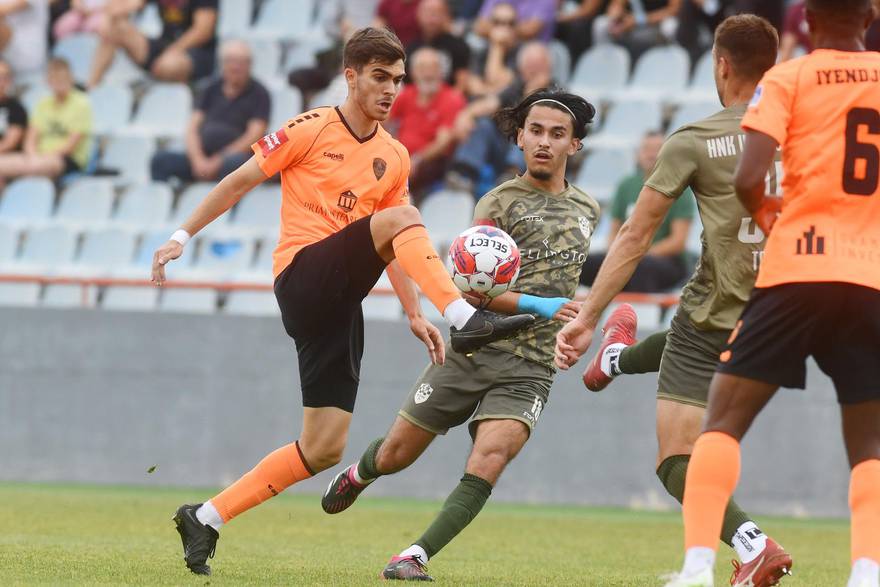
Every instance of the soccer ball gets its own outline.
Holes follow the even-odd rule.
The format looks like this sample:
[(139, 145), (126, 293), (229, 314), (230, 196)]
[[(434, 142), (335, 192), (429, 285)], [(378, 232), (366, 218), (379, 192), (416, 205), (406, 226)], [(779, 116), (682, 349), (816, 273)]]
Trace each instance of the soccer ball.
[(461, 233), (452, 243), (449, 253), (449, 265), (453, 281), (462, 292), (493, 298), (507, 291), (514, 283), (518, 276), (521, 262), (519, 250), (514, 240), (503, 230), (488, 226), (475, 226)]

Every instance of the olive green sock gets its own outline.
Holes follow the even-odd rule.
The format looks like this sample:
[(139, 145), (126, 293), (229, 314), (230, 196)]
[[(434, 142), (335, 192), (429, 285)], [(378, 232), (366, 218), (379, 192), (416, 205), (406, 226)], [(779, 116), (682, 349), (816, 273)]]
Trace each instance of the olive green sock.
[(439, 514), (422, 536), (415, 544), (422, 547), (430, 559), (462, 531), (478, 514), (488, 499), (492, 491), (492, 485), (487, 481), (479, 477), (465, 473), (459, 484), (447, 498)]
[(383, 475), (377, 470), (376, 463), (376, 457), (379, 449), (384, 441), (384, 437), (380, 437), (372, 441), (362, 456), (358, 464), (357, 470), (360, 477), (365, 480), (373, 480)]
[(651, 373), (659, 371), (662, 354), (665, 347), (668, 330), (664, 330), (653, 334), (635, 344), (624, 349), (620, 354), (618, 362), (618, 367), (622, 374), (631, 374)]
[[(676, 499), (679, 503), (683, 502), (686, 475), (690, 455), (675, 455), (664, 460), (657, 469), (657, 475), (670, 495)], [(721, 536), (722, 541), (731, 546), (733, 537), (739, 527), (744, 523), (752, 519), (731, 498), (725, 511)]]

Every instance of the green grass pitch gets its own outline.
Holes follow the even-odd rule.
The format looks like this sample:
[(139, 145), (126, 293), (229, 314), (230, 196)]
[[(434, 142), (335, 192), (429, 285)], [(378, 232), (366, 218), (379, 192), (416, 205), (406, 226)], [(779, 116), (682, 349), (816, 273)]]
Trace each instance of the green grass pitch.
[[(170, 517), (180, 503), (210, 498), (211, 491), (58, 485), (0, 484), (0, 585), (48, 584), (59, 585), (131, 584), (146, 585), (379, 585), (378, 574), (388, 559), (418, 537), (441, 505), (436, 502), (364, 498), (348, 511), (333, 517), (321, 512), (318, 496), (280, 496), (223, 528), (210, 578), (192, 576), (184, 567), (181, 546)], [(511, 505), (491, 502), (473, 524), (430, 563), (429, 571), (441, 585), (542, 585), (633, 586), (663, 585), (657, 575), (678, 569), (681, 559), (682, 531), (679, 514), (574, 507)], [(844, 585), (848, 574), (848, 526), (844, 520), (759, 519), (763, 528), (793, 552), (795, 576), (781, 583), (793, 587)], [(715, 585), (728, 585), (731, 551), (722, 546)]]

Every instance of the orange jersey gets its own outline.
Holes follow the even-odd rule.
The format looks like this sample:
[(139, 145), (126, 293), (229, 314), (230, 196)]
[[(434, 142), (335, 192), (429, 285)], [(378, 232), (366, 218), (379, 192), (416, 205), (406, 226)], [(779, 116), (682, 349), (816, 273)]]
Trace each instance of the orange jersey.
[(765, 287), (794, 282), (847, 282), (880, 290), (880, 152), (880, 53), (817, 50), (807, 56), (777, 65), (765, 74), (742, 122), (743, 128), (767, 134), (780, 144), (785, 172), (783, 183), (783, 210), (769, 237), (755, 287)]
[(301, 249), (339, 231), (352, 222), (386, 208), (409, 204), (408, 183), (410, 164), (408, 152), (378, 124), (373, 134), (361, 140), (353, 134), (337, 108), (321, 107), (302, 114), (288, 121), (284, 127), (260, 139), (252, 147), (259, 166), (268, 177), (280, 171), (282, 188), (281, 221), (279, 241), (273, 255), (273, 272), (276, 277), (287, 267)]

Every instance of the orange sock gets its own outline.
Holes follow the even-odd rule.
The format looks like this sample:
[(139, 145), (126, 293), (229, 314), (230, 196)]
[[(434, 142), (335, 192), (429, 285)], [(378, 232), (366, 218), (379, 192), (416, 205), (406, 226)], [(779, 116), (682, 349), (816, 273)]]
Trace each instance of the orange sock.
[(297, 442), (279, 448), (269, 454), (251, 470), (211, 500), (225, 523), (249, 509), (276, 495), (288, 487), (313, 475), (304, 459)]
[(461, 294), (452, 281), (444, 265), (433, 246), (431, 242), (427, 231), (423, 225), (417, 224), (403, 229), (393, 238), (392, 243), (396, 259), (407, 275), (411, 277), (436, 308), (442, 313), (450, 303), (462, 298)]
[(852, 516), (851, 523), (851, 553), (853, 562), (861, 558), (867, 558), (880, 564), (880, 460), (873, 459), (861, 462), (852, 469), (849, 496), (849, 502)]
[(740, 444), (732, 437), (722, 432), (705, 432), (697, 440), (688, 466), (683, 504), (683, 512), (685, 528), (685, 548), (707, 547), (717, 551), (722, 527), (724, 512), (737, 484), (740, 471)]

